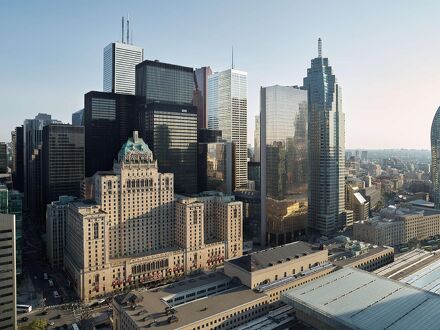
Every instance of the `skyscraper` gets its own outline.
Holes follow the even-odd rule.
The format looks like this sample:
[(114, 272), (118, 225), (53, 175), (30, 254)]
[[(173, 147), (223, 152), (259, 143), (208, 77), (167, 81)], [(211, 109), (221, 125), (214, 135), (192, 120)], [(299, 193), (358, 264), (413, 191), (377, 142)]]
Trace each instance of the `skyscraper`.
[(72, 114), (72, 125), (77, 126), (83, 126), (83, 121), (84, 109), (82, 109), (77, 111)]
[(255, 116), (255, 121), (254, 140), (254, 162), (260, 162), (260, 116)]
[(3, 173), (7, 173), (8, 169), (8, 165), (7, 148), (7, 144), (4, 142), (0, 142), (0, 174)]
[(135, 66), (143, 61), (143, 48), (126, 43), (112, 42), (104, 48), (104, 54), (103, 61), (104, 59), (103, 72), (103, 92), (111, 92), (121, 94), (135, 94)]
[(1, 289), (0, 300), (0, 329), (16, 329), (16, 269), (15, 236), (15, 216), (12, 214), (0, 214), (0, 263), (1, 267), (0, 276)]
[(431, 130), (431, 151), (432, 163), (431, 170), (433, 189), (433, 197), (435, 204), (435, 208), (440, 208), (440, 106), (436, 112), (432, 123)]
[(311, 230), (326, 235), (332, 234), (339, 228), (344, 226), (345, 200), (344, 196), (345, 178), (345, 117), (342, 111), (342, 102), (341, 90), (327, 58), (322, 57), (321, 39), (318, 39), (318, 57), (311, 60), (311, 66), (307, 71), (307, 75), (304, 79), (304, 87), (308, 92), (308, 136), (309, 181), (308, 226)]
[(111, 170), (121, 145), (126, 141), (135, 127), (137, 122), (136, 99), (135, 95), (127, 95), (92, 91), (84, 95), (84, 114), (83, 123), (85, 131), (85, 176), (89, 177), (98, 171)]
[[(307, 225), (307, 177), (308, 173), (307, 150), (307, 92), (296, 87), (275, 85), (261, 88), (260, 98), (261, 166), (262, 235), (265, 235), (265, 230), (267, 224), (267, 234), (270, 245), (278, 245), (291, 242), (304, 233)], [(264, 244), (264, 236), (262, 240)]]
[(196, 68), (194, 72), (195, 86), (193, 98), (193, 105), (197, 106), (198, 122), (198, 127), (199, 129), (203, 128), (207, 128), (208, 124), (207, 113), (207, 102), (208, 80), (208, 76), (212, 74), (211, 68), (209, 66), (207, 67)]
[(247, 72), (234, 69), (229, 69), (224, 71), (214, 73), (208, 77), (208, 129), (222, 130), (222, 139), (235, 143), (235, 153), (234, 157), (235, 161), (234, 185), (235, 189), (246, 187), (248, 178), (247, 159)]
[(180, 193), (197, 193), (197, 107), (193, 106), (194, 72), (192, 68), (155, 61), (145, 60), (136, 67), (136, 94), (139, 99), (139, 113), (140, 133), (153, 152), (158, 164), (159, 171), (175, 173), (175, 192)]
[(13, 163), (14, 163), (13, 167), (14, 169), (12, 173), (13, 181), (13, 187), (22, 193), (23, 191), (24, 166), (23, 161), (24, 152), (23, 137), (24, 139), (23, 132), (23, 126), (19, 126), (15, 128), (15, 142), (13, 145)]
[(156, 103), (151, 103), (139, 112), (141, 133), (145, 140), (149, 145), (157, 160), (159, 171), (174, 173), (175, 177), (174, 181), (175, 192), (180, 193), (193, 194), (197, 192), (197, 108), (194, 106), (184, 106), (176, 104)]
[(67, 195), (79, 197), (81, 183), (84, 179), (84, 127), (80, 126), (74, 126), (67, 124), (49, 124), (43, 128), (43, 146), (42, 150), (43, 160), (43, 180), (44, 206), (54, 201), (58, 200), (59, 196)]
[(24, 186), (24, 208), (29, 211), (33, 221), (41, 222), (43, 218), (43, 201), (42, 178), (42, 158), (41, 154), (42, 148), (42, 137), (43, 127), (53, 121), (51, 115), (39, 113), (34, 119), (28, 119), (24, 121), (23, 130), (23, 137), (24, 159), (23, 157), (24, 176), (23, 180)]

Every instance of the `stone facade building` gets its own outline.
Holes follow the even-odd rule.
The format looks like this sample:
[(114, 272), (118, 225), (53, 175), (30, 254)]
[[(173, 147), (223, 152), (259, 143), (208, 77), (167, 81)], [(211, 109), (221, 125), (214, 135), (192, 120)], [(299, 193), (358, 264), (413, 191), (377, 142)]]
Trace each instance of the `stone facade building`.
[(114, 165), (113, 171), (97, 172), (92, 179), (86, 182), (93, 187), (87, 187), (91, 200), (69, 203), (67, 227), (66, 251), (64, 261), (64, 265), (81, 299), (86, 301), (128, 287), (184, 275), (206, 269), (212, 269), (222, 264), (225, 259), (242, 256), (242, 203), (234, 200), (233, 196), (225, 196), (218, 194), (189, 198), (174, 195), (174, 178), (172, 173), (159, 173), (156, 162), (151, 151), (135, 131), (133, 135), (122, 148)]

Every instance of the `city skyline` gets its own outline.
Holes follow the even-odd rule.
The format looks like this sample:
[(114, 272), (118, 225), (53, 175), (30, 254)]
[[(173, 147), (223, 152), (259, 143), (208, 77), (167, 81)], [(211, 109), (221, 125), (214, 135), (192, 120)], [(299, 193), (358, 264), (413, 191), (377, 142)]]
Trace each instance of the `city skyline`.
[[(436, 2), (428, 2), (421, 5), (403, 3), (397, 8), (391, 4), (378, 1), (366, 4), (357, 4), (341, 1), (340, 5), (322, 12), (315, 10), (321, 4), (309, 5), (279, 1), (275, 6), (261, 2), (251, 7), (247, 1), (233, 5), (237, 9), (225, 23), (218, 19), (230, 12), (224, 3), (205, 4), (196, 1), (186, 6), (187, 16), (178, 14), (184, 5), (176, 2), (165, 4), (133, 2), (126, 4), (113, 4), (104, 6), (98, 1), (90, 5), (83, 2), (75, 5), (44, 2), (37, 4), (8, 4), (7, 10), (0, 10), (0, 18), (5, 26), (14, 26), (13, 32), (3, 39), (6, 60), (0, 66), (4, 78), (0, 83), (3, 119), (0, 123), (0, 141), (10, 141), (10, 132), (21, 122), (16, 118), (33, 118), (38, 112), (49, 113), (64, 122), (70, 122), (71, 114), (82, 107), (83, 94), (91, 90), (102, 91), (102, 48), (108, 43), (117, 41), (121, 34), (120, 19), (129, 11), (134, 44), (145, 49), (145, 58), (195, 67), (210, 65), (215, 73), (231, 67), (231, 46), (234, 45), (235, 68), (248, 72), (249, 109), (248, 116), (248, 142), (253, 143), (254, 117), (259, 113), (259, 86), (282, 85), (293, 85), (304, 76), (310, 58), (316, 55), (316, 38), (323, 37), (323, 56), (332, 58), (332, 65), (338, 68), (338, 77), (344, 91), (343, 98), (347, 124), (346, 149), (416, 148), (430, 149), (429, 127), (440, 100), (434, 93), (434, 88), (440, 81), (440, 67), (436, 62), (436, 22), (430, 15), (440, 9)], [(292, 18), (298, 27), (307, 24), (311, 27), (300, 33), (292, 33)], [(20, 97), (18, 90), (26, 90), (29, 97)], [(264, 25), (259, 24), (266, 15), (272, 18)], [(300, 14), (314, 11), (314, 16)], [(247, 16), (238, 15), (247, 9)], [(203, 39), (203, 47), (196, 43)]]

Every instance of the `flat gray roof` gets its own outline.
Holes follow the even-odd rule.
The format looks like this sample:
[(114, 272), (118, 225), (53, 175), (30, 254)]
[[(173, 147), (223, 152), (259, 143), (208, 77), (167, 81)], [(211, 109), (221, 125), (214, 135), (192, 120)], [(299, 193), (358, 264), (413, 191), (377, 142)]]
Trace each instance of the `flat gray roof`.
[(249, 272), (255, 271), (267, 268), (277, 264), (281, 261), (283, 262), (300, 258), (301, 257), (320, 251), (321, 250), (316, 249), (310, 243), (299, 241), (256, 252), (226, 261)]
[(338, 329), (359, 329), (372, 330), (387, 329), (392, 330), (411, 329), (424, 330), (440, 328), (440, 319), (437, 314), (440, 309), (440, 296), (391, 280), (360, 270), (348, 268), (344, 268), (335, 272), (297, 288), (290, 290), (283, 294), (283, 301), (312, 318), (318, 319), (322, 322)]
[[(127, 295), (136, 295), (138, 298), (137, 306), (134, 310), (128, 307), (123, 307), (125, 311), (136, 324), (139, 328), (143, 328), (155, 320), (158, 323), (152, 328), (164, 330), (168, 330), (183, 327), (195, 322), (212, 316), (250, 302), (267, 297), (265, 293), (257, 293), (243, 285), (238, 285), (229, 289), (210, 296), (198, 299), (173, 307), (177, 318), (177, 322), (171, 324), (167, 322), (168, 316), (164, 312), (166, 305), (162, 298), (174, 293), (188, 289), (188, 287), (181, 287), (173, 283), (173, 288), (166, 287), (150, 291), (137, 291), (117, 297), (117, 302), (121, 303)], [(204, 284), (196, 282), (190, 284), (191, 287)], [(219, 274), (217, 279), (222, 279), (224, 275)], [(216, 280), (212, 278), (209, 278), (210, 283)]]

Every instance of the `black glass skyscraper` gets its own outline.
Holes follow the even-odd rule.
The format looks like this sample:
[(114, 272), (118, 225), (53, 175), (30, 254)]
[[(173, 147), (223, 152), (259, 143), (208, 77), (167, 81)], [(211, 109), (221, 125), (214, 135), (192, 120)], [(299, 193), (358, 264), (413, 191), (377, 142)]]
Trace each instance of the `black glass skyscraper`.
[(98, 171), (104, 171), (113, 169), (113, 161), (117, 158), (117, 154), (124, 142), (131, 136), (132, 132), (137, 126), (136, 97), (133, 95), (127, 95), (92, 91), (85, 94), (84, 107), (84, 115), (83, 120), (85, 131), (85, 176), (90, 177)]
[(79, 197), (81, 183), (84, 178), (84, 127), (80, 126), (74, 126), (67, 124), (49, 124), (43, 128), (43, 145), (42, 149), (43, 161), (43, 180), (44, 206), (53, 201), (58, 200), (59, 196), (66, 195)]
[(136, 66), (136, 94), (139, 98), (139, 119), (141, 135), (152, 150), (157, 161), (160, 172), (169, 172), (174, 173), (175, 181), (175, 192), (180, 193), (191, 194), (197, 192), (197, 107), (193, 106), (194, 76), (193, 68), (147, 60)]

